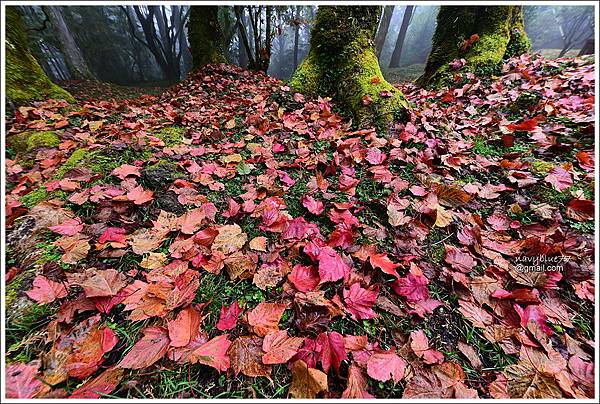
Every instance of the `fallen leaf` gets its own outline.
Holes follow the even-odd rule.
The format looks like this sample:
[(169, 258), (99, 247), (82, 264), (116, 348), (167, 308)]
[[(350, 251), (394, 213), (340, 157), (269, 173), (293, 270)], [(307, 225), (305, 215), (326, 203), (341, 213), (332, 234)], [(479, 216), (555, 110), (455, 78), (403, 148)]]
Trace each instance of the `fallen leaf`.
[(308, 368), (305, 362), (301, 360), (297, 360), (292, 367), (292, 383), (290, 387), (289, 394), (294, 398), (312, 399), (316, 398), (319, 393), (327, 391), (328, 387), (327, 375), (318, 369)]

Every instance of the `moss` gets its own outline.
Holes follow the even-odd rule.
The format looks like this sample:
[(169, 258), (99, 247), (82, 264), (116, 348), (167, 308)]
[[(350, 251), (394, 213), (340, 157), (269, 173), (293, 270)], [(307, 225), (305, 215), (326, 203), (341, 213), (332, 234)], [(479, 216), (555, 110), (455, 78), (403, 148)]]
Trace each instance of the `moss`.
[[(530, 44), (523, 26), (523, 16), (522, 6), (442, 6), (438, 14), (436, 29), (432, 41), (432, 50), (428, 58), (424, 74), (418, 80), (418, 85), (439, 86), (450, 84), (456, 72), (450, 69), (449, 63), (456, 59), (465, 58), (466, 64), (460, 71), (487, 73), (493, 72), (503, 59), (524, 53), (529, 50)], [(461, 49), (474, 34), (479, 38), (468, 47)]]
[(175, 146), (181, 144), (187, 132), (185, 128), (174, 126), (170, 126), (172, 127), (167, 127), (160, 130), (155, 136), (161, 139), (165, 144), (165, 146), (170, 147)]
[(14, 152), (22, 153), (42, 147), (57, 147), (60, 143), (60, 139), (56, 133), (52, 131), (36, 132), (38, 131), (27, 131), (12, 135), (7, 138), (7, 144)]
[(534, 160), (531, 164), (531, 166), (532, 172), (540, 174), (545, 174), (554, 169), (554, 164), (551, 163), (546, 161), (540, 160)]
[(380, 7), (339, 7), (325, 6), (319, 8), (315, 25), (312, 31), (311, 49), (307, 58), (300, 66), (288, 84), (293, 90), (312, 95), (330, 96), (345, 111), (351, 114), (360, 126), (374, 125), (381, 129), (386, 128), (393, 121), (402, 117), (409, 107), (402, 93), (383, 78), (373, 46), (373, 41), (380, 12)]
[(86, 149), (76, 149), (70, 156), (61, 167), (57, 170), (56, 177), (58, 180), (64, 177), (65, 173), (74, 168), (83, 164), (83, 163), (89, 156), (90, 152)]
[(226, 62), (221, 41), (222, 36), (218, 16), (218, 7), (214, 6), (192, 6), (190, 10), (188, 39), (190, 44), (193, 61), (193, 67), (198, 68), (210, 63), (224, 63)]
[(49, 79), (30, 52), (28, 46), (24, 27), (17, 7), (10, 6), (5, 8), (6, 12), (6, 39), (5, 43), (6, 55), (5, 65), (6, 71), (6, 95), (15, 105), (23, 105), (28, 104), (35, 100), (44, 100), (48, 98), (63, 99), (71, 102), (75, 102), (74, 98), (66, 91), (55, 84)]
[(43, 185), (38, 188), (32, 191), (20, 198), (20, 202), (26, 207), (30, 209), (42, 201), (47, 199), (49, 194), (44, 185)]

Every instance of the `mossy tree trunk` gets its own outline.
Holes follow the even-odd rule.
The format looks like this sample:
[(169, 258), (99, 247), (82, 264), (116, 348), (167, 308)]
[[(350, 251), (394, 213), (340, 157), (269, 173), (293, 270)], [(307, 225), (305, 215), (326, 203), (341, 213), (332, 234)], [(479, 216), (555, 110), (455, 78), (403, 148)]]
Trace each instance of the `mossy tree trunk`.
[(188, 38), (190, 45), (193, 62), (193, 68), (196, 69), (211, 63), (222, 63), (226, 62), (221, 41), (222, 36), (218, 16), (218, 6), (191, 6), (188, 30)]
[(5, 62), (6, 70), (6, 95), (11, 103), (18, 105), (28, 104), (35, 100), (44, 100), (50, 98), (67, 100), (74, 103), (74, 98), (66, 91), (55, 84), (49, 79), (29, 50), (24, 26), (17, 7), (9, 6), (6, 9), (6, 58)]
[[(424, 74), (419, 78), (418, 83), (424, 86), (436, 86), (449, 84), (458, 68), (464, 71), (478, 71), (483, 74), (486, 70), (491, 71), (501, 63), (503, 59), (526, 53), (530, 48), (530, 43), (525, 31), (523, 23), (523, 6), (441, 6), (437, 18), (437, 25), (432, 41), (432, 49), (428, 58)], [(465, 66), (451, 68), (450, 63), (458, 59), (465, 59)]]
[(290, 82), (290, 87), (296, 91), (314, 95), (331, 96), (340, 107), (352, 115), (360, 126), (373, 125), (384, 130), (396, 119), (402, 118), (408, 109), (408, 104), (402, 93), (383, 78), (375, 52), (374, 39), (382, 7), (320, 6), (317, 11), (316, 21), (311, 33), (311, 43), (309, 55), (296, 71)]

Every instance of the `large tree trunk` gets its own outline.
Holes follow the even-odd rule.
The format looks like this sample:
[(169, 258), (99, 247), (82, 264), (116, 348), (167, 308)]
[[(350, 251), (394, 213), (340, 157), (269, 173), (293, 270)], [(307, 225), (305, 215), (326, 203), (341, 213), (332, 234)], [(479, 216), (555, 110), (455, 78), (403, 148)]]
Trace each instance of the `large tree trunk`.
[(313, 95), (332, 96), (339, 106), (352, 115), (361, 126), (374, 125), (382, 129), (386, 128), (397, 118), (401, 118), (409, 107), (402, 93), (383, 78), (375, 52), (373, 41), (381, 12), (381, 7), (322, 6), (318, 8), (315, 25), (312, 30), (310, 52), (290, 81), (290, 87), (297, 91)]
[(74, 39), (67, 25), (60, 6), (42, 6), (42, 9), (49, 20), (57, 37), (59, 46), (65, 58), (72, 77), (76, 79), (86, 79), (91, 80), (95, 79), (84, 58), (82, 53)]
[(188, 30), (189, 40), (193, 61), (193, 68), (196, 69), (212, 63), (225, 63), (226, 61), (221, 40), (221, 31), (218, 19), (218, 6), (191, 6), (189, 25)]
[(403, 46), (408, 28), (409, 26), (415, 6), (406, 6), (401, 27), (396, 41), (394, 50), (392, 54), (389, 66), (391, 68), (395, 68), (399, 67), (402, 51)]
[(385, 43), (385, 42), (391, 21), (393, 14), (394, 10), (394, 6), (385, 6), (381, 22), (378, 29), (375, 41), (376, 55), (379, 59)]
[(424, 74), (417, 80), (420, 85), (436, 86), (449, 84), (458, 70), (452, 70), (449, 63), (457, 59), (465, 59), (466, 63), (461, 69), (465, 71), (478, 71), (482, 73), (487, 70), (495, 68), (506, 58), (526, 53), (530, 48), (530, 43), (523, 26), (523, 11), (522, 6), (441, 6), (438, 14), (436, 30), (432, 40), (432, 49), (428, 58)]
[(63, 99), (74, 103), (74, 98), (66, 91), (55, 84), (49, 79), (29, 50), (24, 26), (17, 8), (13, 6), (7, 6), (5, 9), (6, 13), (5, 69), (6, 67), (5, 85), (6, 95), (9, 101), (18, 106), (28, 104), (35, 100), (44, 100), (48, 98)]

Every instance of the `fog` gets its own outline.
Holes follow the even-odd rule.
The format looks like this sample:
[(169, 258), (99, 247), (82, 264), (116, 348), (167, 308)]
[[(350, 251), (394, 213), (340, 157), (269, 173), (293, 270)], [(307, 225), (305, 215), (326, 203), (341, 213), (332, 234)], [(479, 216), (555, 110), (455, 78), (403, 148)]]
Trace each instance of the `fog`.
[[(126, 85), (166, 85), (184, 79), (191, 69), (191, 57), (186, 41), (188, 6), (157, 6), (139, 7), (138, 11), (131, 6), (59, 6), (68, 31), (79, 48), (94, 78), (103, 81)], [(392, 6), (386, 7), (389, 26), (385, 36), (385, 11), (380, 25), (379, 40), (380, 65), (385, 75), (401, 80), (412, 80), (421, 73), (431, 47), (431, 40), (435, 29), (438, 6)], [(588, 38), (593, 38), (594, 32), (593, 6), (525, 6), (525, 28), (531, 40), (533, 50), (548, 57), (575, 56)], [(308, 54), (311, 28), (316, 14), (316, 6), (273, 6), (270, 13), (272, 21), (270, 33), (260, 32), (258, 37), (273, 36), (267, 73), (282, 79), (289, 79), (297, 66)], [(23, 6), (22, 10), (28, 30), (28, 39), (33, 53), (51, 79), (58, 81), (78, 78), (66, 61), (60, 31), (49, 21), (47, 10), (40, 6)], [(228, 62), (246, 67), (247, 55), (241, 43), (239, 30), (233, 7), (221, 7), (219, 13), (224, 46)], [(266, 6), (243, 7), (242, 23), (251, 37), (255, 33), (247, 18), (253, 14), (261, 23), (267, 17)], [(144, 37), (143, 18), (150, 18), (155, 38)], [(153, 52), (148, 44), (155, 40), (161, 52)], [(180, 37), (172, 37), (179, 27), (184, 31)]]

